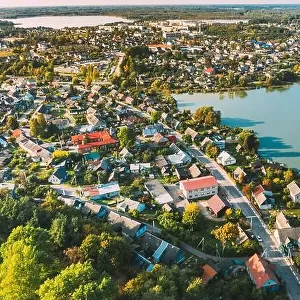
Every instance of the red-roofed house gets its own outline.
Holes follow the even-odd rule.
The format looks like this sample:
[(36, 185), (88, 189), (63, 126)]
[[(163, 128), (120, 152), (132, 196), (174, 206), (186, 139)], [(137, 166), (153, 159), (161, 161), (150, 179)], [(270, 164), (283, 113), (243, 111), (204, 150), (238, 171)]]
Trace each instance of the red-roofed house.
[(75, 135), (71, 137), (73, 144), (77, 146), (77, 151), (81, 153), (88, 152), (93, 149), (97, 148), (101, 148), (105, 147), (106, 148), (109, 146), (113, 146), (117, 144), (117, 140), (111, 137), (111, 135), (106, 131), (101, 131), (97, 132), (94, 132), (85, 134)]
[(266, 291), (275, 291), (279, 290), (280, 283), (279, 282), (274, 272), (273, 266), (257, 254), (254, 254), (253, 256), (249, 258), (246, 262), (247, 271), (250, 277), (256, 286), (258, 288), (262, 288)]
[(203, 273), (202, 278), (204, 282), (204, 283), (208, 283), (210, 281), (217, 275), (217, 271), (210, 266), (211, 265), (206, 264), (201, 268), (203, 269)]
[(180, 181), (180, 189), (185, 197), (189, 200), (215, 195), (218, 193), (218, 185), (217, 181), (214, 176), (206, 176), (198, 178), (184, 180)]
[(230, 206), (229, 203), (225, 200), (221, 199), (218, 195), (214, 195), (214, 196), (210, 198), (207, 202), (209, 208), (213, 215), (217, 217), (225, 213), (226, 210), (231, 207)]

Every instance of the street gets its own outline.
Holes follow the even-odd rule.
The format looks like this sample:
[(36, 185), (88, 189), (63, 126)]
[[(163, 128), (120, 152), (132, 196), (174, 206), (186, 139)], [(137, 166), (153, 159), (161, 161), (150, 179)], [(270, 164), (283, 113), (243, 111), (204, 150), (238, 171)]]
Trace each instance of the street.
[(298, 274), (297, 275), (286, 257), (284, 257), (279, 248), (274, 237), (249, 201), (240, 191), (229, 177), (224, 169), (215, 162), (207, 157), (195, 146), (190, 146), (188, 149), (190, 154), (197, 159), (200, 163), (204, 164), (214, 177), (215, 176), (221, 188), (225, 189), (229, 202), (236, 208), (240, 208), (251, 224), (252, 221), (252, 230), (255, 236), (259, 235), (262, 239), (262, 244), (264, 251), (264, 257), (276, 266), (276, 272), (281, 278), (286, 285), (288, 296), (289, 294), (290, 299), (296, 300), (300, 299), (300, 280)]

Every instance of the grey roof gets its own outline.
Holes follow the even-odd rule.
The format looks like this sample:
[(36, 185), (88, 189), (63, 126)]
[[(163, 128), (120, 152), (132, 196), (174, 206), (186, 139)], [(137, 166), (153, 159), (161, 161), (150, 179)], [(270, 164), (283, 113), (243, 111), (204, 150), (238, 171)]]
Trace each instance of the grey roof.
[(295, 227), (293, 228), (289, 228), (277, 229), (279, 240), (280, 243), (286, 243), (284, 242), (288, 239), (287, 238), (298, 241), (298, 240), (300, 236), (300, 227)]
[[(150, 256), (152, 256), (157, 249), (158, 249), (162, 242), (166, 242), (165, 241), (158, 237), (148, 232), (146, 232), (141, 239), (141, 244), (140, 244), (143, 251)], [(181, 249), (167, 242), (167, 246), (162, 255), (160, 259), (160, 262), (165, 264), (169, 264), (176, 263), (176, 259), (178, 254), (181, 250)]]
[(155, 159), (155, 163), (157, 167), (161, 168), (167, 166), (168, 164), (168, 163), (164, 157), (163, 155), (158, 155)]
[(169, 194), (161, 183), (157, 179), (153, 179), (146, 182), (145, 185), (146, 188), (152, 196), (158, 203), (162, 205), (166, 203), (173, 203), (173, 199), (170, 194)]
[(112, 211), (109, 211), (107, 218), (108, 221), (112, 226), (117, 227), (121, 227), (122, 231), (123, 234), (130, 237), (134, 238), (135, 237), (138, 230), (143, 226), (145, 226), (141, 223), (136, 221)]

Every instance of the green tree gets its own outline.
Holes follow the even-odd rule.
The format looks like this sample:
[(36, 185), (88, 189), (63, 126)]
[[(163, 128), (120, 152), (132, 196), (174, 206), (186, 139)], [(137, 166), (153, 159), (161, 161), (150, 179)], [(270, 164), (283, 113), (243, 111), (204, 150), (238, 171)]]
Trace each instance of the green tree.
[(118, 236), (114, 236), (106, 232), (104, 232), (99, 235), (91, 234), (87, 236), (81, 244), (80, 248), (83, 253), (86, 260), (90, 260), (95, 268), (99, 271), (114, 272), (117, 270), (119, 270), (129, 262), (130, 256), (130, 252), (127, 244), (123, 238)]
[(172, 232), (176, 232), (179, 230), (180, 226), (179, 221), (179, 217), (178, 213), (169, 212), (165, 212), (163, 213), (157, 217), (158, 223), (159, 221), (160, 226), (167, 230)]
[(187, 296), (188, 294), (188, 299), (192, 300), (196, 300), (201, 299), (201, 298), (203, 295), (204, 286), (203, 281), (201, 278), (197, 277), (191, 281), (188, 286), (186, 290)]
[(129, 148), (133, 146), (135, 142), (136, 135), (134, 129), (130, 128), (126, 126), (122, 126), (124, 127), (121, 127), (117, 135), (120, 141), (120, 147), (122, 148), (126, 147)]
[(35, 137), (37, 137), (39, 134), (39, 125), (36, 118), (32, 118), (29, 123), (30, 129), (30, 134)]
[(81, 263), (73, 264), (60, 272), (57, 276), (52, 279), (47, 279), (40, 287), (38, 291), (41, 300), (47, 300), (51, 299), (60, 300), (71, 299), (75, 300), (82, 299), (100, 299), (98, 300), (105, 299), (109, 300), (111, 299), (115, 299), (117, 295), (117, 289), (115, 284), (110, 277), (105, 275), (101, 278), (94, 268), (92, 266), (90, 262)]
[(252, 153), (256, 153), (258, 149), (259, 145), (259, 141), (252, 130), (244, 130), (239, 134), (238, 139), (239, 144), (243, 147), (244, 151), (245, 150)]
[(212, 106), (204, 106), (199, 108), (195, 111), (195, 112), (193, 116), (194, 121), (199, 125), (210, 126), (218, 126), (220, 123), (220, 114), (215, 111), (214, 110)]
[(153, 111), (151, 114), (151, 121), (152, 123), (156, 123), (160, 120), (161, 116), (161, 112), (159, 111)]
[(126, 296), (133, 300), (177, 300), (181, 299), (180, 296), (180, 286), (182, 285), (182, 281), (180, 284), (178, 267), (169, 268), (168, 266), (155, 265), (152, 272), (148, 272), (144, 271), (139, 274), (133, 279), (127, 282), (124, 288), (124, 292)]
[(8, 116), (7, 119), (6, 124), (6, 128), (11, 130), (15, 130), (15, 129), (19, 128), (19, 123), (16, 117), (17, 116)]
[(193, 141), (192, 142), (192, 137), (190, 135), (186, 135), (186, 134), (182, 136), (183, 141), (188, 145), (192, 145)]
[(200, 227), (201, 221), (202, 220), (201, 216), (201, 212), (199, 207), (196, 202), (192, 202), (187, 205), (183, 214), (182, 223), (187, 226), (191, 229), (195, 229)]
[(206, 155), (210, 157), (211, 158), (216, 158), (218, 155), (219, 151), (218, 147), (214, 146), (212, 143), (208, 143), (205, 149), (205, 151)]
[(38, 299), (36, 291), (44, 280), (55, 272), (57, 268), (57, 264), (54, 260), (53, 246), (50, 242), (49, 235), (47, 231), (43, 229), (33, 227), (28, 225), (16, 227), (12, 232), (6, 242), (2, 244), (0, 249), (2, 260), (3, 260), (0, 266), (0, 298), (2, 299), (31, 300)]
[(224, 245), (228, 242), (234, 243), (237, 239), (239, 235), (239, 231), (238, 226), (239, 225), (228, 222), (222, 226), (212, 231), (212, 233), (215, 237), (218, 240)]
[(44, 75), (44, 78), (46, 82), (52, 82), (54, 78), (54, 73), (51, 71), (46, 71)]

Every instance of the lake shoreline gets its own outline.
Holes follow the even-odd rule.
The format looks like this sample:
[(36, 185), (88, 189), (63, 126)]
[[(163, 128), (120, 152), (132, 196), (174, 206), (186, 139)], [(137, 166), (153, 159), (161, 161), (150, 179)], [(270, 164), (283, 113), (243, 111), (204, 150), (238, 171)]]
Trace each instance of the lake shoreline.
[[(297, 138), (298, 134), (297, 130), (300, 126), (297, 116), (297, 108), (300, 104), (296, 96), (299, 92), (300, 88), (297, 84), (292, 84), (284, 87), (280, 86), (272, 89), (260, 88), (248, 91), (249, 92), (240, 96), (237, 90), (214, 93), (172, 94), (177, 103), (179, 110), (190, 109), (193, 113), (198, 107), (205, 106), (212, 106), (217, 110), (221, 111), (222, 117), (221, 124), (234, 128), (252, 129), (260, 140), (260, 145), (258, 153), (261, 158), (284, 164), (287, 167), (299, 172), (300, 168), (300, 143)], [(289, 109), (295, 105), (295, 109)]]

